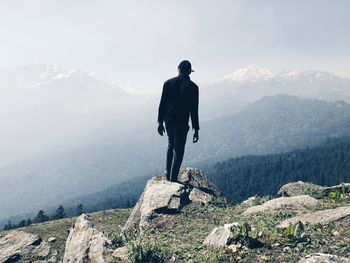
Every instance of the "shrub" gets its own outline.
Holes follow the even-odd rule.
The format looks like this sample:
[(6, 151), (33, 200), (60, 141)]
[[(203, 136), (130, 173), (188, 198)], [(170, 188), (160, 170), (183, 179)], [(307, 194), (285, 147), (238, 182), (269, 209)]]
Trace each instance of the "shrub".
[(165, 252), (157, 243), (153, 242), (145, 242), (141, 240), (136, 240), (138, 241), (131, 242), (131, 243), (128, 247), (128, 253), (129, 261), (133, 263), (161, 263), (165, 262), (166, 257), (166, 253)]

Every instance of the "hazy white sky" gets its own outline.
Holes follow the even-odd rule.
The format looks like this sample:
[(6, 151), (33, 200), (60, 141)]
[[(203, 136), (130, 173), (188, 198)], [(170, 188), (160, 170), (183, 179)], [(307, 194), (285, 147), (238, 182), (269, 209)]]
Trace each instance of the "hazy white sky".
[(346, 0), (285, 0), (244, 0), (240, 1), (228, 0), (152, 0), (122, 0), (0, 0), (0, 67), (4, 67), (36, 62), (60, 64), (90, 71), (103, 70), (116, 79), (130, 81), (133, 86), (140, 89), (158, 90), (166, 78), (175, 75), (178, 62), (184, 58), (189, 59), (196, 71), (191, 78), (198, 82), (205, 82), (224, 75), (238, 68), (253, 64), (277, 70), (285, 68), (296, 69), (319, 69), (350, 77), (350, 1)]

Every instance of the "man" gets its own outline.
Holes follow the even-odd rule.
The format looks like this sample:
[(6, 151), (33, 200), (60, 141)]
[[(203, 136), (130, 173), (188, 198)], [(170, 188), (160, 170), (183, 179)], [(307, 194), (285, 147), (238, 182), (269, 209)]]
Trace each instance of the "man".
[[(194, 130), (193, 143), (196, 143), (199, 139), (199, 125), (198, 114), (199, 94), (198, 87), (195, 83), (191, 81), (189, 76), (193, 71), (190, 61), (184, 60), (178, 65), (178, 76), (168, 80), (164, 83), (158, 113), (158, 132), (162, 137), (166, 129), (168, 137), (168, 146), (166, 160), (166, 176), (168, 180), (173, 182), (177, 181), (178, 175), (183, 158), (186, 140), (189, 129), (189, 118), (191, 116), (192, 130)], [(163, 123), (163, 122), (165, 122), (165, 129)]]

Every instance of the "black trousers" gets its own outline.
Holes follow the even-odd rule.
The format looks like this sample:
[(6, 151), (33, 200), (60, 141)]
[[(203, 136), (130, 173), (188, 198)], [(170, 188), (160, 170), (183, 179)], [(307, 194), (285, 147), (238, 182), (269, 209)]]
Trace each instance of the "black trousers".
[(166, 173), (168, 181), (177, 181), (178, 176), (184, 154), (186, 141), (189, 128), (189, 124), (177, 124), (169, 121), (165, 123), (168, 139), (168, 146), (166, 160)]

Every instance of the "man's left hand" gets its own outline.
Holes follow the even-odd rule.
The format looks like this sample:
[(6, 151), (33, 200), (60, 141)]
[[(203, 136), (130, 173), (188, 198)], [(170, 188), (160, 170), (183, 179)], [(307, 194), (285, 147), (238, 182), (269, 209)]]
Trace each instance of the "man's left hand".
[(158, 132), (162, 137), (165, 132), (165, 129), (163, 125), (164, 124), (159, 124), (158, 128)]

